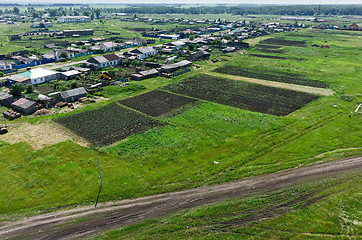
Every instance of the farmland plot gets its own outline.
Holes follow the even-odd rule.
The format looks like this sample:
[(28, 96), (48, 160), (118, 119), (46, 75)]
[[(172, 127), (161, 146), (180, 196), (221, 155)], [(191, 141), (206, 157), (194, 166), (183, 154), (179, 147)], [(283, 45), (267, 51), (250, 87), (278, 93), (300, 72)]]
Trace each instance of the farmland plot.
[(151, 118), (113, 103), (101, 108), (90, 110), (56, 119), (56, 121), (63, 125), (82, 137), (86, 139), (96, 146), (101, 146), (110, 144), (118, 141), (136, 133), (141, 133), (156, 126), (160, 126), (162, 124)]
[(253, 54), (248, 54), (251, 56), (263, 58), (279, 59), (281, 60), (288, 59), (284, 57), (275, 56), (271, 55), (267, 55)]
[(271, 44), (276, 45), (289, 46), (300, 47), (304, 47), (306, 46), (305, 41), (298, 41), (288, 40), (277, 38), (271, 38), (261, 41), (262, 44)]
[(196, 101), (197, 100), (169, 93), (162, 91), (156, 90), (143, 94), (139, 95), (135, 97), (126, 99), (120, 102), (129, 107), (133, 108), (146, 114), (152, 116), (156, 117), (169, 112), (180, 107), (185, 105)]
[(200, 75), (182, 82), (172, 84), (164, 87), (164, 89), (177, 93), (218, 103), (243, 109), (280, 116), (282, 115), (286, 115), (300, 108), (311, 101), (316, 99), (319, 97), (309, 94), (255, 84), (209, 76), (207, 75)]
[(282, 82), (300, 85), (310, 86), (313, 87), (328, 88), (328, 84), (320, 81), (310, 80), (305, 76), (301, 75), (281, 72), (278, 72), (265, 69), (261, 70), (257, 69), (245, 68), (228, 65), (216, 69), (213, 71), (220, 73), (246, 77), (266, 80), (271, 81)]

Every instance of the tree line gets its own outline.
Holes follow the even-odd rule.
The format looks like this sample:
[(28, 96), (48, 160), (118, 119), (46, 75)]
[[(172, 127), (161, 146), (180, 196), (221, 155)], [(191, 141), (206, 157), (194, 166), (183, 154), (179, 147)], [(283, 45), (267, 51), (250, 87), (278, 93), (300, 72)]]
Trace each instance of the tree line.
[[(48, 13), (52, 17), (68, 15), (84, 15), (93, 17), (97, 17), (103, 14), (116, 13), (120, 12), (132, 14), (214, 14), (253, 15), (279, 15), (302, 16), (335, 15), (362, 15), (362, 5), (284, 5), (252, 6), (248, 5), (228, 6), (229, 5), (215, 6), (181, 7), (176, 5), (134, 5), (123, 8), (95, 8), (84, 5), (79, 7), (73, 6), (66, 6), (50, 7), (38, 12), (34, 7), (29, 7), (21, 13), (23, 14), (32, 15), (37, 18), (40, 14)], [(20, 12), (18, 7), (13, 7), (13, 9), (0, 10), (0, 14), (5, 13), (12, 13), (19, 14)]]

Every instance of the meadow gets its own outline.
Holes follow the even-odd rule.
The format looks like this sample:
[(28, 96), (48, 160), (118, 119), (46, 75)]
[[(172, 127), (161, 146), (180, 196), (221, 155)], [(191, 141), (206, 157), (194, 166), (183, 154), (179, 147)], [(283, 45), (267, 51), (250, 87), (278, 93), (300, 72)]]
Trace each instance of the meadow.
[[(138, 82), (147, 88), (130, 94), (122, 93), (114, 93), (115, 97), (106, 102), (100, 103), (69, 113), (56, 114), (43, 117), (24, 117), (11, 123), (20, 124), (26, 122), (36, 124), (61, 117), (68, 117), (97, 108), (105, 106), (110, 103), (163, 87), (176, 85), (212, 71), (219, 67), (226, 66), (273, 71), (306, 76), (310, 79), (326, 83), (336, 93), (332, 96), (321, 97), (285, 116), (278, 116), (251, 111), (208, 101), (202, 101), (189, 107), (180, 107), (180, 114), (165, 117), (161, 115), (153, 118), (164, 125), (139, 134), (134, 134), (107, 147), (83, 147), (72, 141), (63, 142), (36, 150), (25, 142), (11, 144), (0, 141), (0, 179), (2, 183), (0, 199), (1, 220), (12, 219), (29, 214), (36, 214), (65, 206), (94, 203), (98, 192), (99, 181), (96, 157), (100, 159), (104, 184), (100, 200), (104, 201), (124, 199), (220, 183), (258, 175), (362, 154), (361, 125), (361, 114), (352, 112), (362, 100), (361, 87), (362, 74), (360, 70), (362, 57), (358, 51), (361, 47), (362, 34), (357, 32), (347, 36), (337, 31), (327, 31), (306, 29), (299, 32), (300, 36), (283, 35), (287, 40), (306, 41), (306, 47), (284, 46), (286, 59), (282, 60), (259, 58), (241, 54), (211, 56), (222, 60), (217, 63), (209, 61), (197, 62), (200, 68), (172, 79), (159, 77)], [(315, 43), (331, 45), (329, 49), (314, 48), (310, 46)], [(260, 50), (252, 47), (247, 53), (258, 54)], [(308, 59), (304, 61), (296, 61), (291, 58), (302, 58)], [(316, 36), (312, 38), (301, 36), (306, 34)], [(214, 212), (223, 212), (217, 208)], [(111, 89), (108, 94), (113, 95)]]
[(189, 210), (185, 210), (157, 219), (150, 219), (143, 222), (107, 232), (87, 239), (170, 239), (180, 238), (185, 239), (286, 239), (350, 239), (359, 238), (361, 232), (360, 223), (362, 216), (359, 210), (362, 206), (359, 195), (362, 189), (360, 183), (357, 179), (361, 177), (361, 173), (355, 173), (336, 177), (330, 180), (322, 180), (304, 185), (240, 199), (234, 199), (229, 201)]

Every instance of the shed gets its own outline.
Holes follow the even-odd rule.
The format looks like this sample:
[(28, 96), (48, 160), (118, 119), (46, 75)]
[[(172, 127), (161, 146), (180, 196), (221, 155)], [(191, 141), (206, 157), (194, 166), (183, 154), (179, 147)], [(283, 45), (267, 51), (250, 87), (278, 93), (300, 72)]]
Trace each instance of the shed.
[(23, 114), (29, 115), (33, 113), (37, 110), (36, 103), (36, 102), (29, 100), (25, 98), (20, 98), (20, 99), (12, 103), (11, 106), (16, 110), (22, 113)]
[(0, 104), (6, 106), (10, 107), (11, 105), (14, 101), (13, 95), (6, 93), (0, 91)]
[(84, 87), (79, 87), (81, 88), (70, 89), (72, 90), (63, 91), (58, 94), (58, 96), (62, 101), (69, 102), (73, 102), (79, 99), (79, 98), (86, 97), (87, 93)]
[(81, 75), (81, 72), (80, 72), (76, 70), (68, 70), (70, 71), (63, 72), (61, 73), (62, 77), (64, 80), (68, 80), (76, 78), (76, 77)]

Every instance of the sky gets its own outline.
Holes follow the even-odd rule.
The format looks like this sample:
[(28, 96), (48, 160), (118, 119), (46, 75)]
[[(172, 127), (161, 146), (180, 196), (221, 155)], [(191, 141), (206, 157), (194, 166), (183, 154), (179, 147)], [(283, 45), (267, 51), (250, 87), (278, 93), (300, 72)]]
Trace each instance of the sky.
[(153, 3), (158, 4), (162, 3), (175, 4), (179, 3), (188, 4), (281, 4), (285, 5), (298, 4), (362, 4), (362, 0), (343, 0), (345, 1), (337, 0), (267, 0), (269, 1), (261, 0), (196, 0), (198, 1), (192, 0), (76, 0), (78, 1), (70, 0), (18, 0), (14, 1), (10, 0), (2, 0), (1, 3), (77, 3), (86, 4), (107, 3), (111, 4), (130, 3)]

